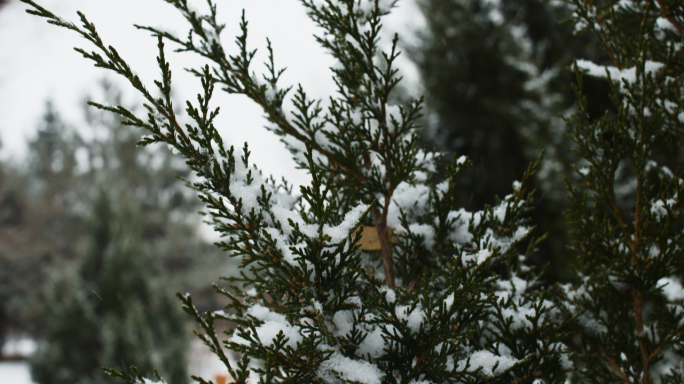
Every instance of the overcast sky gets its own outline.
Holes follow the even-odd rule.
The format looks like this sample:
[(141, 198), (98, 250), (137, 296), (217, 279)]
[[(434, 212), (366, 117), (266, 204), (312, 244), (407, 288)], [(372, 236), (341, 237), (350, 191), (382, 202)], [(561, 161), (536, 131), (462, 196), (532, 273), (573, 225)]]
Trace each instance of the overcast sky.
[[(26, 152), (26, 139), (34, 135), (36, 126), (45, 107), (45, 101), (50, 99), (65, 121), (76, 127), (83, 125), (83, 100), (87, 93), (98, 102), (97, 82), (104, 77), (115, 81), (124, 91), (124, 101), (132, 104), (141, 100), (124, 81), (86, 61), (72, 47), (93, 48), (74, 32), (50, 25), (43, 20), (25, 13), (26, 6), (16, 0), (11, 1), (0, 13), (0, 115), (0, 158), (19, 161)], [(249, 25), (248, 46), (259, 49), (253, 68), (258, 74), (264, 70), (266, 36), (270, 37), (275, 51), (276, 65), (288, 68), (280, 82), (281, 86), (301, 84), (310, 96), (326, 98), (334, 89), (329, 68), (334, 62), (317, 44), (312, 35), (318, 31), (308, 18), (299, 0), (219, 0), (219, 17), (228, 25), (222, 36), (223, 43), (230, 53), (235, 52), (234, 36), (238, 34), (241, 10), (245, 9)], [(187, 25), (174, 8), (160, 0), (37, 0), (39, 4), (68, 20), (78, 21), (77, 10), (82, 11), (96, 26), (105, 43), (115, 46), (123, 57), (151, 89), (159, 73), (155, 58), (157, 54), (156, 40), (146, 32), (135, 29), (132, 24), (150, 25), (177, 32), (181, 36), (187, 35)], [(266, 173), (278, 177), (285, 176), (297, 185), (307, 180), (303, 174), (295, 172), (293, 163), (277, 138), (263, 128), (266, 123), (259, 108), (244, 97), (215, 92), (214, 103), (222, 108), (216, 125), (226, 142), (239, 147), (247, 140), (253, 152), (252, 160)], [(201, 61), (190, 53), (172, 54), (168, 48), (167, 58), (171, 63), (174, 76), (174, 89), (177, 105), (189, 98), (195, 100), (200, 89), (199, 81), (185, 73), (182, 68), (202, 65)], [(385, 44), (393, 32), (398, 31), (404, 40), (409, 39), (424, 23), (412, 0), (401, 0), (392, 15), (386, 19)], [(400, 67), (411, 89), (418, 91), (418, 74), (405, 56), (400, 62)], [(200, 9), (204, 1), (195, 1)]]

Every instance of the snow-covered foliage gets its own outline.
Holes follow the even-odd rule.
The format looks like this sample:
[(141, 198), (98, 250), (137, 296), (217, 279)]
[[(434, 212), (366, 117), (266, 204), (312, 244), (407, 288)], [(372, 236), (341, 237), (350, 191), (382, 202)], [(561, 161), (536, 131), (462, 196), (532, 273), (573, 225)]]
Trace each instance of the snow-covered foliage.
[[(682, 286), (683, 206), (680, 198), (684, 189), (681, 173), (671, 171), (677, 163), (673, 146), (680, 146), (684, 137), (684, 124), (681, 118), (684, 84), (684, 59), (681, 42), (684, 25), (682, 2), (660, 1), (578, 1), (574, 17), (577, 31), (592, 31), (606, 54), (606, 61), (600, 64), (578, 58), (574, 67), (578, 75), (578, 113), (567, 120), (573, 140), (584, 163), (576, 172), (583, 182), (571, 186), (571, 194), (577, 208), (569, 214), (576, 236), (575, 249), (582, 274), (579, 283), (562, 287), (567, 297), (566, 310), (579, 316), (578, 347), (579, 382), (682, 383), (684, 356), (681, 338), (684, 322)], [(582, 94), (583, 75), (607, 79), (611, 85), (613, 106), (600, 119), (589, 118), (587, 98)]]
[[(390, 93), (401, 79), (392, 64), (398, 55), (398, 35), (387, 53), (377, 48), (382, 17), (391, 10), (394, 0), (302, 0), (312, 18), (325, 32), (316, 39), (340, 62), (332, 70), (338, 91), (326, 102), (310, 99), (300, 85), (291, 97), (296, 111), (287, 116), (280, 107), (293, 88), (278, 86), (281, 70), (276, 70), (271, 46), (264, 85), (250, 69), (253, 52), (247, 49), (247, 22), (243, 19), (234, 56), (218, 43), (223, 26), (216, 21), (216, 8), (211, 1), (208, 15), (189, 10), (185, 0), (166, 0), (180, 11), (192, 27), (187, 41), (150, 27), (142, 27), (157, 36), (162, 80), (155, 83), (164, 97), (154, 98), (115, 50), (103, 43), (94, 26), (81, 15), (83, 27), (65, 22), (29, 0), (23, 0), (33, 6), (34, 13), (81, 34), (100, 50), (99, 54), (78, 50), (87, 58), (126, 77), (147, 100), (148, 115), (146, 121), (121, 107), (95, 105), (124, 116), (130, 124), (150, 131), (139, 145), (163, 142), (183, 155), (199, 180), (192, 184), (206, 205), (210, 222), (225, 238), (217, 244), (230, 256), (241, 259), (240, 276), (227, 279), (229, 287), (214, 287), (230, 301), (223, 311), (198, 313), (189, 295), (180, 296), (186, 310), (204, 330), (196, 333), (221, 360), (236, 382), (406, 383), (515, 382), (564, 382), (571, 365), (563, 345), (566, 321), (525, 261), (535, 244), (525, 214), (530, 209), (531, 195), (526, 189), (539, 160), (512, 187), (513, 193), (476, 213), (452, 205), (456, 175), (471, 164), (466, 158), (454, 158), (450, 166), (440, 170), (440, 154), (418, 149), (416, 129), (423, 99), (400, 105), (390, 105)], [(219, 109), (209, 109), (215, 84), (229, 93), (244, 94), (262, 107), (274, 131), (290, 149), (299, 166), (309, 171), (313, 182), (295, 194), (289, 186), (266, 177), (250, 162), (247, 144), (240, 153), (226, 146), (212, 123)], [(171, 102), (171, 74), (164, 53), (164, 39), (207, 59), (207, 67), (193, 70), (204, 86), (197, 104), (187, 101), (187, 113), (193, 121), (181, 127)], [(374, 228), (379, 247), (366, 247), (365, 228)], [(225, 338), (216, 333), (215, 322), (226, 322), (230, 330)], [(133, 381), (141, 379), (110, 369), (110, 373)], [(490, 2), (492, 17), (496, 19), (496, 2)]]

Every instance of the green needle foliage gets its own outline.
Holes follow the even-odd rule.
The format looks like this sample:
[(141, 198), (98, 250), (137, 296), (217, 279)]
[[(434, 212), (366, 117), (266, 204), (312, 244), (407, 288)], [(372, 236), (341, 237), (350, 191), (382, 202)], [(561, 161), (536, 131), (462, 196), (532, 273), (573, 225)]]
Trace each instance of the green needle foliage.
[[(91, 105), (121, 115), (127, 124), (148, 131), (138, 145), (164, 143), (180, 153), (198, 179), (190, 185), (198, 191), (215, 229), (226, 236), (217, 246), (240, 261), (240, 275), (227, 279), (227, 286), (214, 288), (230, 302), (223, 311), (199, 313), (190, 295), (180, 295), (184, 308), (202, 328), (195, 333), (220, 359), (237, 383), (250, 379), (262, 383), (387, 383), (564, 382), (571, 365), (564, 343), (572, 316), (563, 314), (525, 262), (539, 241), (528, 237), (532, 228), (526, 218), (533, 194), (527, 188), (540, 162), (534, 162), (505, 197), (475, 213), (453, 205), (456, 178), (471, 162), (465, 157), (455, 158), (445, 170), (438, 169), (440, 155), (417, 147), (417, 119), (421, 117), (422, 98), (402, 107), (390, 104), (391, 94), (401, 79), (396, 68), (398, 35), (388, 52), (378, 49), (382, 18), (392, 10), (395, 0), (302, 0), (311, 18), (325, 32), (316, 39), (338, 62), (332, 71), (338, 91), (327, 100), (311, 99), (302, 87), (281, 86), (270, 42), (266, 73), (258, 75), (250, 69), (255, 52), (247, 47), (248, 22), (243, 16), (233, 55), (218, 39), (224, 27), (217, 20), (216, 5), (209, 0), (207, 14), (189, 8), (186, 0), (166, 0), (186, 18), (191, 28), (186, 39), (155, 28), (139, 26), (158, 38), (160, 78), (151, 92), (115, 48), (105, 44), (94, 25), (80, 12), (80, 26), (62, 19), (30, 0), (21, 0), (31, 6), (30, 13), (78, 33), (95, 46), (95, 51), (75, 49), (94, 64), (123, 76), (145, 99), (146, 116), (140, 116), (121, 106)], [(272, 131), (280, 136), (300, 167), (308, 171), (313, 181), (294, 195), (291, 186), (266, 177), (250, 162), (247, 144), (240, 150), (225, 146), (213, 123), (220, 110), (210, 104), (216, 86), (229, 93), (245, 95), (262, 107)], [(204, 92), (185, 104), (189, 118), (182, 122), (171, 101), (172, 79), (164, 50), (166, 41), (206, 59), (206, 66), (189, 70), (200, 79)], [(107, 368), (108, 374), (139, 383), (148, 382), (136, 369), (129, 373)], [(378, 247), (365, 247), (364, 230), (377, 231)], [(217, 321), (228, 325), (225, 335), (216, 334)], [(290, 112), (282, 107), (287, 98), (295, 106)]]
[[(576, 238), (574, 249), (579, 258), (581, 283), (574, 287), (566, 287), (569, 297), (568, 309), (580, 315), (579, 343), (576, 356), (581, 364), (578, 374), (578, 382), (597, 383), (680, 383), (684, 381), (682, 338), (684, 316), (681, 280), (684, 265), (682, 255), (684, 214), (680, 196), (684, 191), (681, 171), (669, 168), (681, 162), (679, 153), (684, 137), (684, 100), (681, 95), (684, 77), (684, 52), (682, 48), (682, 32), (684, 28), (684, 6), (681, 2), (657, 0), (650, 1), (576, 1), (575, 19), (577, 28), (594, 32), (610, 62), (597, 64), (584, 60), (576, 60), (578, 113), (567, 119), (571, 137), (576, 145), (576, 153), (583, 161), (574, 168), (583, 183), (568, 185), (572, 200), (577, 208), (567, 213)], [(589, 118), (587, 98), (582, 94), (583, 74), (606, 79), (612, 88), (614, 110), (597, 119)]]

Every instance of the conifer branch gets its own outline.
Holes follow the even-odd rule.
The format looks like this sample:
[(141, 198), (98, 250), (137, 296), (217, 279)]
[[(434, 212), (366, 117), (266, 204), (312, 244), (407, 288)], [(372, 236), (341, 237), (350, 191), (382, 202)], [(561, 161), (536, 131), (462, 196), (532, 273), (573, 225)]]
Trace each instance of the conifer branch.
[(644, 332), (643, 307), (644, 301), (640, 292), (639, 292), (635, 286), (632, 290), (632, 294), (634, 302), (634, 318), (636, 327), (638, 344), (641, 357), (642, 369), (643, 370), (641, 384), (650, 384), (651, 380), (650, 377), (651, 363), (650, 356), (646, 342)]
[[(525, 190), (538, 161), (512, 186), (514, 192), (481, 211), (470, 212), (451, 206), (456, 174), (471, 164), (464, 156), (453, 160), (448, 179), (436, 184), (439, 154), (418, 148), (416, 130), (423, 98), (403, 106), (389, 104), (390, 93), (401, 79), (393, 65), (399, 37), (395, 34), (390, 52), (379, 52), (380, 20), (396, 3), (391, 0), (348, 0), (302, 1), (312, 18), (326, 33), (316, 38), (342, 65), (333, 69), (337, 92), (323, 114), (320, 100), (310, 100), (300, 86), (293, 98), (297, 110), (288, 118), (280, 108), (290, 88), (276, 88), (282, 70), (276, 69), (270, 44), (264, 85), (249, 68), (256, 51), (247, 49), (247, 22), (243, 12), (235, 55), (226, 54), (219, 39), (223, 26), (217, 22), (215, 3), (209, 0), (209, 13), (203, 15), (189, 9), (186, 0), (165, 0), (176, 7), (192, 27), (186, 40), (146, 26), (158, 39), (161, 81), (155, 82), (163, 96), (155, 100), (114, 50), (94, 41), (113, 65), (94, 54), (82, 53), (96, 64), (125, 76), (147, 98), (147, 122), (121, 107), (101, 107), (127, 118), (127, 123), (154, 133), (140, 141), (144, 145), (163, 141), (179, 150), (200, 180), (192, 184), (209, 210), (210, 222), (225, 238), (216, 244), (241, 262), (239, 275), (227, 278), (234, 292), (214, 286), (216, 291), (231, 299), (224, 311), (198, 313), (189, 296), (181, 295), (185, 310), (203, 329), (195, 334), (217, 355), (237, 382), (244, 382), (251, 373), (264, 382), (370, 382), (377, 383), (426, 381), (448, 383), (466, 380), (482, 382), (530, 382), (535, 379), (562, 383), (571, 365), (560, 358), (568, 353), (560, 343), (569, 320), (558, 313), (517, 248), (524, 242), (537, 243), (528, 237), (533, 227), (526, 218), (533, 196)], [(246, 95), (260, 106), (296, 157), (297, 164), (311, 173), (312, 185), (300, 187), (300, 196), (292, 195), (292, 188), (263, 176), (249, 161), (250, 150), (245, 144), (241, 157), (226, 147), (212, 123), (219, 110), (209, 111), (213, 85), (220, 84), (226, 92)], [(171, 73), (163, 51), (164, 38), (181, 45), (179, 50), (197, 53), (212, 65), (188, 71), (201, 78), (203, 89), (197, 108), (188, 101), (186, 110), (194, 122), (181, 130), (171, 108)], [(360, 249), (361, 225), (370, 221), (376, 226), (380, 246)], [(233, 327), (221, 341), (213, 321), (226, 320)], [(242, 356), (235, 366), (229, 361), (223, 347)], [(384, 271), (376, 273), (378, 249)], [(415, 290), (396, 286), (398, 282), (407, 286), (414, 282)], [(92, 35), (95, 29), (82, 17)]]
[(661, 0), (655, 0), (658, 5), (660, 9), (661, 14), (675, 27), (680, 35), (682, 35), (684, 31), (684, 21), (677, 19), (673, 14), (668, 4), (666, 4)]
[(600, 347), (601, 351), (602, 354), (604, 358), (613, 369), (622, 379), (625, 383), (630, 384), (637, 384), (629, 378), (624, 372), (617, 362), (612, 357), (607, 354), (604, 347)]

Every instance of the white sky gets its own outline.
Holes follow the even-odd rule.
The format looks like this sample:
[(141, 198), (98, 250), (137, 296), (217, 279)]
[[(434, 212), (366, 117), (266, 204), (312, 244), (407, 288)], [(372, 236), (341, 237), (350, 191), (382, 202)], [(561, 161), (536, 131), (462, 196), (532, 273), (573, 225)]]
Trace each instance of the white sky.
[[(12, 0), (0, 13), (0, 139), (2, 143), (0, 158), (20, 162), (26, 151), (26, 139), (32, 136), (49, 97), (64, 120), (76, 127), (83, 125), (83, 102), (85, 94), (91, 94), (96, 102), (98, 93), (97, 82), (105, 76), (115, 81), (124, 92), (125, 105), (141, 100), (131, 87), (113, 74), (92, 65), (71, 48), (76, 46), (89, 50), (94, 49), (74, 32), (48, 24), (43, 20), (25, 13), (26, 5), (16, 0)], [(231, 53), (235, 52), (234, 37), (238, 34), (241, 9), (245, 9), (249, 25), (248, 47), (260, 48), (252, 66), (258, 76), (264, 70), (266, 36), (272, 40), (277, 67), (288, 67), (280, 82), (281, 87), (301, 83), (309, 96), (325, 98), (335, 90), (329, 69), (334, 60), (317, 45), (312, 35), (317, 32), (314, 24), (307, 18), (304, 8), (298, 0), (219, 0), (219, 17), (228, 25), (222, 36), (224, 46)], [(187, 25), (174, 8), (160, 0), (37, 0), (39, 4), (68, 20), (78, 22), (77, 10), (82, 11), (96, 26), (105, 43), (116, 47), (122, 56), (141, 77), (149, 89), (154, 89), (153, 80), (158, 79), (156, 39), (146, 32), (135, 29), (132, 24), (150, 25), (177, 32), (179, 36), (187, 36)], [(251, 159), (267, 174), (286, 177), (295, 184), (305, 183), (308, 177), (296, 171), (289, 154), (275, 136), (263, 128), (266, 122), (259, 107), (243, 96), (229, 95), (216, 89), (213, 102), (222, 108), (216, 126), (227, 143), (240, 147), (247, 141), (253, 153)], [(195, 101), (200, 88), (199, 81), (186, 73), (182, 68), (203, 64), (194, 55), (171, 53), (173, 46), (169, 41), (167, 45), (167, 58), (173, 70), (176, 105), (184, 105), (187, 98)], [(424, 23), (412, 0), (401, 0), (398, 8), (387, 18), (384, 43), (388, 43), (390, 34), (398, 30), (405, 41)], [(419, 89), (417, 72), (404, 55), (398, 64), (411, 89)], [(190, 0), (191, 4), (205, 5), (204, 1)]]

